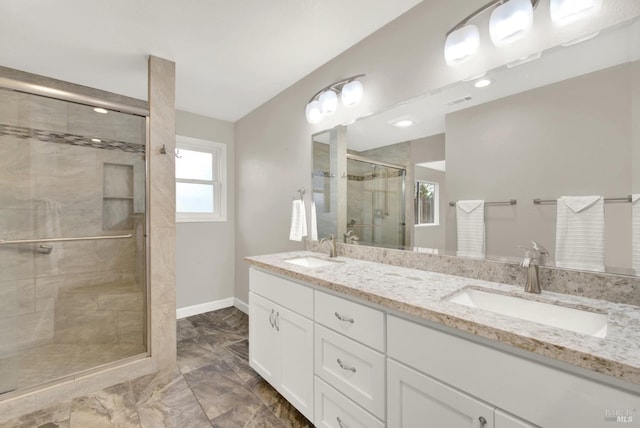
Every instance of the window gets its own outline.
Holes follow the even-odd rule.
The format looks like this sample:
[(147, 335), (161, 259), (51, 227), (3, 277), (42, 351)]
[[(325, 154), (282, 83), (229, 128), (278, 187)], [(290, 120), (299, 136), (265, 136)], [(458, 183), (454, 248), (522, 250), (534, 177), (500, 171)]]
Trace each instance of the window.
[(415, 221), (415, 225), (439, 225), (438, 193), (438, 184), (436, 183), (423, 181), (416, 181), (416, 187), (415, 206), (416, 210)]
[(177, 153), (175, 166), (176, 180), (176, 222), (209, 222), (226, 221), (226, 145), (214, 142), (180, 136), (176, 136), (176, 145)]

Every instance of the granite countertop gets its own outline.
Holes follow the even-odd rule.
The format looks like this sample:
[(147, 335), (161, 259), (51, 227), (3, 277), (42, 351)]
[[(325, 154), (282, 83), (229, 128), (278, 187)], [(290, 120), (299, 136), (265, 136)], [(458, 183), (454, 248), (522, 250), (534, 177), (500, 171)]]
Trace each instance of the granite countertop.
[[(640, 384), (640, 307), (545, 291), (540, 295), (525, 293), (521, 287), (365, 261), (343, 257), (329, 258), (324, 254), (307, 251), (297, 251), (245, 258), (251, 265), (301, 281), (380, 305), (399, 312), (432, 321), (486, 338), (509, 344), (518, 348), (601, 373), (635, 384)], [(608, 324), (606, 337), (600, 338), (518, 319), (447, 301), (446, 298), (469, 286), (545, 302), (607, 314)], [(284, 261), (289, 259), (308, 256), (337, 262), (326, 266), (312, 268), (295, 265)]]

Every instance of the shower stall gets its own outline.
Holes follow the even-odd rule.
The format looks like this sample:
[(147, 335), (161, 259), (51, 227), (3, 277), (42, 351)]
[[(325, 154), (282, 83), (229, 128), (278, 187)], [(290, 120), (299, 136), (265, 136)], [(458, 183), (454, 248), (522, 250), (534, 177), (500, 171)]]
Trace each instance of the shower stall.
[(405, 187), (406, 169), (400, 165), (396, 165), (352, 154), (347, 154), (347, 234), (356, 236), (360, 244), (402, 248), (405, 244)]
[(148, 116), (143, 114), (102, 105), (53, 98), (22, 88), (0, 87), (0, 397), (15, 390), (23, 390), (134, 356), (147, 354), (147, 267), (146, 162)]

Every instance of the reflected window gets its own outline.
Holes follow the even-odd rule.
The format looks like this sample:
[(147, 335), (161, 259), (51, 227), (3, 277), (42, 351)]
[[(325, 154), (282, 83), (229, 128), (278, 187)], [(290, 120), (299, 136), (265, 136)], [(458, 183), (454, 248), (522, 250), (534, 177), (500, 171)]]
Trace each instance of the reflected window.
[(179, 136), (176, 136), (176, 160), (175, 164), (176, 182), (176, 222), (207, 222), (226, 221), (226, 145), (214, 142)]
[(415, 225), (435, 225), (439, 224), (438, 205), (438, 183), (423, 181), (416, 181), (415, 208), (416, 208), (415, 219)]

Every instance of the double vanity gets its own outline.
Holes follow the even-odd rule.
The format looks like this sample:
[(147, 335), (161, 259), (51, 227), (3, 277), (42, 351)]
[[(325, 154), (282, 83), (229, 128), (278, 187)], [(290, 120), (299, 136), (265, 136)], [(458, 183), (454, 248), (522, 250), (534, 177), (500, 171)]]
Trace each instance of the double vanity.
[(317, 252), (299, 251), (246, 258), (250, 265), (250, 365), (317, 427), (475, 427), (497, 428), (534, 427), (606, 427), (623, 421), (628, 426), (640, 425), (640, 307), (545, 291), (540, 295), (525, 293), (521, 287), (343, 257), (331, 258)]

